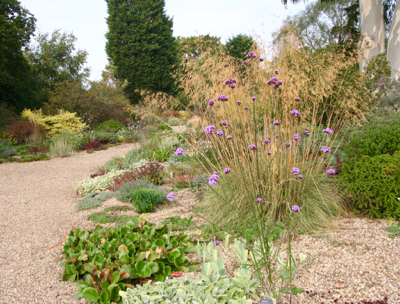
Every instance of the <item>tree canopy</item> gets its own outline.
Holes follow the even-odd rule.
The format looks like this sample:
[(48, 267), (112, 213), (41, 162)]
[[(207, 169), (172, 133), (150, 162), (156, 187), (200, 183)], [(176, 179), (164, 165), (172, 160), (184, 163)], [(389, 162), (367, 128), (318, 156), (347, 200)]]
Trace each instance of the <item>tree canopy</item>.
[(28, 64), (23, 54), (23, 50), (29, 43), (31, 37), (35, 30), (35, 24), (36, 20), (28, 10), (22, 7), (19, 1), (15, 0), (0, 0), (0, 92), (0, 103), (5, 103), (12, 107), (18, 111), (22, 110), (27, 105), (32, 105), (31, 94), (31, 72)]
[(150, 0), (146, 1), (132, 0), (106, 0), (108, 7), (108, 16), (107, 21), (109, 30), (106, 36), (107, 39), (106, 50), (109, 59), (113, 61), (116, 67), (116, 75), (118, 79), (128, 79), (128, 84), (125, 89), (131, 103), (137, 103), (141, 98), (141, 90), (147, 90), (153, 92), (164, 92), (170, 94), (174, 94), (175, 90), (175, 81), (172, 75), (178, 63), (178, 53), (177, 44), (172, 31), (173, 20), (167, 16), (164, 10), (165, 3), (164, 0)]

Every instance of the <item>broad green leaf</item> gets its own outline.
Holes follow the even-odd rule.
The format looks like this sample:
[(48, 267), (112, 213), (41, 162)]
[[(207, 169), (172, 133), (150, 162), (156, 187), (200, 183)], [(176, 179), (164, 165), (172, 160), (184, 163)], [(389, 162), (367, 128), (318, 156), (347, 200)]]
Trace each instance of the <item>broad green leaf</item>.
[(88, 301), (92, 303), (94, 303), (99, 299), (99, 295), (97, 290), (91, 287), (88, 287), (84, 289), (82, 295), (83, 293), (83, 298)]
[(386, 230), (389, 232), (395, 232), (399, 231), (400, 227), (398, 226), (388, 226), (390, 227), (386, 227)]
[(118, 271), (114, 271), (111, 275), (110, 280), (112, 285), (113, 284), (114, 284), (118, 282), (120, 278), (120, 272)]

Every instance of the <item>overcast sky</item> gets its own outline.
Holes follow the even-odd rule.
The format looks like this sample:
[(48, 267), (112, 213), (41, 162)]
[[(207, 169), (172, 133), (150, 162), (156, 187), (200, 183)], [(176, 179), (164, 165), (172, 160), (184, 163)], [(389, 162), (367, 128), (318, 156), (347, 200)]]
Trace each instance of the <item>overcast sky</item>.
[[(262, 37), (264, 41), (270, 41), (271, 33), (279, 28), (285, 18), (297, 13), (305, 7), (304, 2), (293, 6), (290, 2), (286, 10), (280, 0), (251, 0), (247, 1), (241, 0), (166, 0), (166, 13), (173, 18), (173, 26), (174, 36), (191, 36), (208, 34), (221, 37), (223, 43), (229, 38), (240, 33), (251, 35), (255, 33)], [(21, 4), (33, 14), (37, 20), (37, 31), (51, 33), (56, 29), (72, 33), (77, 37), (76, 48), (88, 51), (88, 61), (87, 66), (91, 68), (90, 79), (95, 80), (101, 79), (101, 72), (105, 67), (108, 61), (105, 51), (105, 34), (108, 30), (106, 22), (107, 14), (107, 6), (105, 0), (20, 0)]]

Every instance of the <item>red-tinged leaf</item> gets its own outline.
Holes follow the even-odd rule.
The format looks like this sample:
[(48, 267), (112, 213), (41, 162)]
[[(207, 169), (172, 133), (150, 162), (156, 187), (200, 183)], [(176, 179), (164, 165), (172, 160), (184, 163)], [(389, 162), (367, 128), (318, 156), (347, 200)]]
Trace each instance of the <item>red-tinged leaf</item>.
[(125, 271), (121, 273), (120, 276), (120, 280), (130, 279), (129, 278), (130, 274), (128, 273), (130, 272)]
[(103, 238), (102, 240), (101, 238), (101, 244), (102, 244), (107, 240)]
[(93, 276), (97, 274), (97, 266), (95, 266), (91, 275)]
[(91, 276), (92, 283), (95, 285), (97, 284), (96, 280), (92, 277), (94, 276)]
[(180, 272), (171, 272), (171, 277), (181, 277), (182, 275), (182, 273)]

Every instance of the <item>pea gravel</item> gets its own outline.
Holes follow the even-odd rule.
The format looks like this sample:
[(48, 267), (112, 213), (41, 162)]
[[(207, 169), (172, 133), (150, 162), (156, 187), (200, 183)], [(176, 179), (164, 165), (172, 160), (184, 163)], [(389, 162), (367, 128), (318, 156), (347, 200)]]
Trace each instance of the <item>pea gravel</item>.
[(59, 258), (60, 246), (54, 246), (65, 240), (65, 236), (73, 227), (89, 225), (84, 213), (76, 213), (76, 206), (82, 198), (75, 194), (74, 189), (77, 183), (90, 175), (96, 167), (102, 165), (113, 156), (121, 156), (138, 145), (132, 144), (122, 144), (92, 154), (82, 153), (66, 158), (55, 158), (50, 160), (27, 163), (5, 163), (0, 165), (0, 303), (14, 304), (29, 303), (64, 303), (69, 304), (86, 302), (75, 300), (76, 282), (61, 282), (63, 268), (59, 266)]
[[(101, 211), (110, 206), (117, 205), (133, 207), (131, 204), (122, 203), (113, 198), (104, 202), (102, 207), (91, 210), (76, 212), (76, 206), (81, 198), (73, 192), (76, 184), (93, 172), (94, 168), (103, 164), (113, 156), (122, 155), (132, 149), (134, 145), (126, 144), (91, 154), (81, 154), (66, 158), (58, 158), (47, 161), (22, 164), (16, 163), (8, 163), (0, 165), (0, 303), (69, 303), (86, 303), (75, 299), (76, 282), (60, 282), (63, 270), (59, 265), (60, 244), (71, 229), (78, 226), (85, 229), (94, 229), (94, 224), (86, 219), (89, 214)], [(292, 303), (304, 304), (337, 303), (377, 303), (400, 304), (400, 238), (392, 239), (387, 237), (388, 220), (373, 220), (352, 216), (335, 219), (336, 229), (293, 237), (293, 252), (307, 254), (307, 259), (304, 265), (299, 268), (294, 285), (308, 291), (293, 299)], [(204, 221), (190, 211), (197, 203), (196, 195), (186, 189), (176, 192), (175, 203), (163, 205), (148, 215), (151, 222), (159, 223), (165, 218), (178, 215), (186, 217), (191, 216), (196, 223)], [(228, 275), (233, 275), (236, 264), (232, 250), (224, 247), (222, 242), (217, 247), (225, 261)], [(127, 212), (114, 213), (133, 215), (137, 214), (133, 209)], [(193, 278), (199, 274), (187, 273)], [(280, 303), (289, 303), (288, 297)]]

